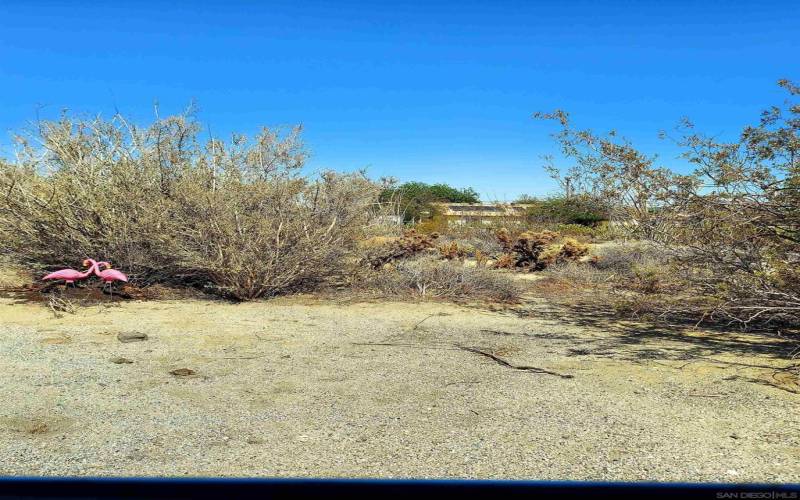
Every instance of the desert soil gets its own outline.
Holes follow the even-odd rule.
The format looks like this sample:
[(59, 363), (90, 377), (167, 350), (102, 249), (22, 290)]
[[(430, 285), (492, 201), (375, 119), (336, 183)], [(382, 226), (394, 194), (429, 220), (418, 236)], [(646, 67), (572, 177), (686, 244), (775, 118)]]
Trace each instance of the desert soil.
[[(195, 300), (143, 302), (88, 306), (57, 318), (43, 305), (0, 298), (0, 475), (377, 477), (707, 481), (800, 481), (800, 393), (785, 357), (792, 346), (757, 336), (619, 323), (594, 314), (570, 313), (542, 303), (501, 310), (433, 303), (347, 303), (301, 297), (243, 304)], [(121, 343), (119, 333), (146, 333), (148, 339)]]

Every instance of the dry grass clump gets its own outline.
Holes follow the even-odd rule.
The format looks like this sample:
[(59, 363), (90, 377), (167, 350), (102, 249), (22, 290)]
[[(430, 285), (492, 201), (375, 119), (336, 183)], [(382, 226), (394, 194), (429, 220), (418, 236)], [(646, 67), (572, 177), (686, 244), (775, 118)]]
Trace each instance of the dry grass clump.
[(609, 273), (614, 277), (618, 288), (630, 290), (646, 294), (654, 294), (674, 288), (674, 280), (679, 274), (673, 265), (673, 256), (662, 247), (650, 242), (641, 241), (615, 242), (598, 247), (590, 263), (593, 268)]
[(631, 275), (637, 267), (667, 262), (670, 260), (670, 256), (666, 250), (652, 242), (642, 241), (632, 241), (628, 242), (611, 242), (595, 247), (594, 258), (591, 264), (597, 269), (610, 271), (627, 275)]
[(552, 265), (545, 270), (546, 277), (564, 284), (566, 288), (598, 288), (612, 284), (615, 277), (613, 273), (595, 268), (595, 267), (586, 263), (571, 261), (565, 261)]
[(400, 261), (391, 269), (384, 270), (374, 276), (368, 285), (382, 292), (392, 295), (414, 295), (422, 297), (431, 297), (453, 299), (482, 299), (505, 302), (512, 302), (518, 300), (521, 294), (520, 286), (506, 276), (480, 267), (467, 267), (456, 261), (442, 260), (434, 256), (420, 256)]
[(199, 134), (201, 127), (189, 114), (161, 119), (142, 129), (117, 116), (112, 119), (74, 120), (65, 115), (60, 121), (42, 123), (34, 134), (18, 138), (18, 159), (15, 164), (0, 164), (0, 246), (17, 261), (37, 270), (70, 266), (88, 256), (108, 260), (128, 273), (134, 285), (158, 283), (201, 287), (214, 293), (238, 299), (249, 299), (308, 289), (339, 274), (373, 215), (378, 188), (361, 174), (338, 175), (330, 172), (314, 178), (300, 174), (307, 156), (297, 128), (284, 135), (265, 128), (252, 139), (237, 135), (227, 142), (215, 138), (202, 143)]

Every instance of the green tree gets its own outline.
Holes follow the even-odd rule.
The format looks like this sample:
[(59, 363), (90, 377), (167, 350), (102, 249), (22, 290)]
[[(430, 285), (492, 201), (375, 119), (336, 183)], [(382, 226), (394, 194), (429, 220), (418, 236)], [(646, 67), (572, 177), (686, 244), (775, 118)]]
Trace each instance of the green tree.
[(609, 219), (610, 213), (610, 206), (606, 201), (598, 197), (584, 193), (569, 197), (565, 196), (554, 196), (543, 199), (530, 197), (520, 198), (525, 201), (516, 202), (532, 205), (527, 211), (530, 219), (537, 222), (543, 222), (565, 224), (576, 224), (591, 226)]
[(470, 187), (459, 189), (443, 183), (431, 184), (420, 182), (407, 182), (398, 186), (387, 186), (380, 195), (381, 202), (390, 202), (397, 203), (405, 222), (428, 218), (434, 215), (433, 203), (440, 202), (463, 203), (476, 203), (480, 202), (478, 193)]

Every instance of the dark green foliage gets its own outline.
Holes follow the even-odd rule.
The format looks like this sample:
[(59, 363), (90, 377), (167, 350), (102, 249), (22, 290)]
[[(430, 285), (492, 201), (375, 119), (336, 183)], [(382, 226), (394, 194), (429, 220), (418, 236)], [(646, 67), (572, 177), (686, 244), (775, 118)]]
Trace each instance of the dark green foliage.
[(428, 218), (435, 215), (431, 204), (437, 202), (468, 203), (476, 203), (480, 202), (478, 193), (472, 188), (459, 189), (442, 183), (432, 185), (420, 182), (409, 182), (396, 186), (384, 189), (380, 196), (381, 202), (393, 202), (398, 203), (405, 222)]
[(560, 196), (539, 200), (525, 196), (522, 202), (534, 205), (528, 209), (528, 215), (531, 221), (564, 224), (577, 224), (587, 226), (592, 226), (609, 219), (610, 210), (606, 202), (589, 195), (577, 195), (569, 197)]

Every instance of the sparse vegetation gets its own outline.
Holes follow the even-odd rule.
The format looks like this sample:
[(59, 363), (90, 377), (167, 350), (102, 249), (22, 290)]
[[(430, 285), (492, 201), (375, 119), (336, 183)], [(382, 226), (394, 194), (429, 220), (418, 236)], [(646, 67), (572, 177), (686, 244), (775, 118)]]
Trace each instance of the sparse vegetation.
[(588, 246), (570, 238), (562, 239), (558, 233), (546, 230), (542, 231), (525, 231), (515, 235), (506, 229), (502, 229), (495, 234), (503, 249), (503, 254), (495, 263), (496, 268), (514, 269), (528, 271), (540, 271), (553, 264), (577, 260), (588, 254)]
[(413, 229), (407, 229), (398, 237), (378, 237), (363, 241), (360, 245), (363, 254), (362, 261), (374, 269), (378, 269), (389, 263), (397, 260), (411, 257), (427, 250), (435, 250), (438, 234), (421, 234)]
[[(130, 274), (133, 286), (190, 287), (241, 300), (337, 286), (356, 286), (364, 272), (385, 275), (383, 288), (414, 289), (424, 296), (463, 297), (469, 294), (504, 301), (515, 295), (504, 288), (507, 276), (491, 282), (492, 270), (548, 271), (550, 277), (617, 291), (629, 302), (639, 297), (658, 314), (750, 323), (796, 325), (800, 322), (800, 215), (800, 162), (800, 110), (795, 103), (767, 110), (758, 125), (746, 128), (736, 142), (723, 143), (694, 132), (687, 121), (681, 128), (680, 144), (697, 170), (689, 175), (676, 174), (614, 134), (604, 137), (572, 128), (566, 112), (536, 115), (557, 121), (562, 127), (556, 138), (574, 165), (563, 169), (550, 162), (546, 169), (562, 185), (564, 194), (543, 199), (528, 197), (518, 200), (531, 205), (527, 218), (452, 224), (434, 212), (433, 201), (478, 203), (477, 192), (441, 184), (372, 182), (363, 173), (304, 175), (301, 170), (307, 158), (298, 127), (287, 132), (265, 129), (251, 139), (237, 135), (226, 141), (200, 138), (201, 125), (188, 114), (160, 119), (143, 129), (121, 118), (81, 120), (65, 115), (58, 121), (41, 123), (35, 132), (19, 136), (16, 162), (0, 162), (0, 245), (7, 256), (30, 272), (69, 265), (89, 255), (112, 261)], [(782, 81), (792, 98), (800, 94), (796, 85)], [(398, 226), (399, 217), (416, 225)]]
[(413, 295), (424, 297), (459, 299), (486, 299), (505, 302), (513, 302), (520, 298), (521, 288), (507, 276), (479, 267), (467, 267), (457, 261), (442, 260), (436, 256), (424, 255), (398, 262), (396, 266), (379, 275), (373, 275), (370, 286), (388, 295)]
[(470, 254), (475, 255), (475, 250), (467, 246), (461, 245), (456, 241), (452, 241), (447, 244), (443, 244), (438, 247), (438, 250), (442, 258), (449, 260), (455, 260), (462, 261)]
[(661, 269), (670, 264), (680, 271), (671, 273), (670, 279), (686, 300), (649, 301), (665, 315), (678, 315), (728, 323), (796, 326), (800, 323), (800, 276), (797, 256), (800, 252), (800, 107), (796, 102), (800, 89), (784, 79), (778, 83), (789, 92), (789, 101), (764, 112), (759, 124), (745, 128), (737, 140), (725, 142), (694, 132), (692, 124), (685, 120), (681, 125), (676, 143), (685, 150), (684, 157), (697, 168), (690, 175), (682, 175), (656, 164), (656, 158), (645, 154), (614, 134), (605, 137), (571, 128), (568, 115), (561, 111), (536, 117), (558, 120), (562, 128), (556, 136), (565, 156), (576, 161), (572, 167), (558, 168), (552, 162), (548, 167), (553, 177), (573, 190), (609, 203), (612, 222), (629, 237), (649, 241), (667, 250), (671, 261), (634, 266), (634, 276), (642, 293), (655, 296), (664, 286)]
[(198, 286), (238, 299), (251, 299), (311, 288), (339, 274), (368, 221), (379, 189), (361, 174), (341, 175), (327, 172), (314, 179), (299, 173), (307, 157), (297, 128), (284, 135), (266, 128), (252, 140), (235, 135), (229, 143), (214, 138), (201, 145), (199, 124), (188, 115), (158, 120), (148, 128), (141, 129), (116, 116), (113, 120), (77, 120), (65, 115), (59, 122), (43, 122), (33, 136), (19, 136), (19, 162), (0, 166), (0, 245), (17, 260), (32, 268), (69, 265), (90, 255), (110, 260), (129, 271), (134, 284), (164, 283)]

